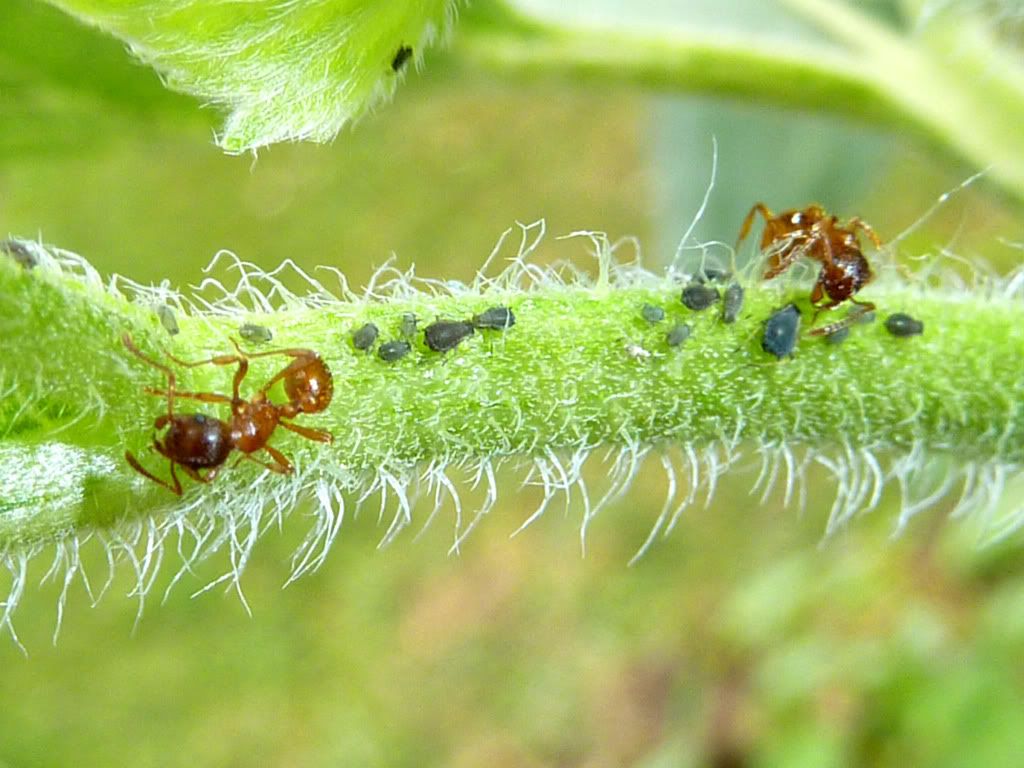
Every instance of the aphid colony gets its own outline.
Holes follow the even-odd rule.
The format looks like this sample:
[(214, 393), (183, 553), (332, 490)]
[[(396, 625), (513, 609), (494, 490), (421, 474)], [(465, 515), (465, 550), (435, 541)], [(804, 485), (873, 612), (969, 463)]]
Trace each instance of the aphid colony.
[[(325, 361), (313, 350), (296, 348), (247, 353), (232, 339), (236, 352), (191, 363), (166, 355), (174, 363), (187, 369), (206, 365), (235, 367), (231, 394), (178, 391), (174, 370), (141, 352), (126, 333), (121, 340), (128, 351), (166, 376), (166, 388), (146, 388), (147, 393), (166, 398), (166, 412), (155, 418), (154, 429), (167, 431), (153, 440), (153, 449), (169, 461), (170, 483), (157, 477), (143, 467), (130, 451), (125, 454), (128, 464), (139, 473), (176, 494), (183, 493), (177, 467), (199, 483), (211, 482), (234, 450), (240, 453), (238, 461), (248, 460), (279, 474), (292, 473), (292, 463), (268, 442), (279, 426), (314, 442), (331, 443), (334, 437), (328, 432), (295, 424), (297, 416), (325, 411), (333, 396), (333, 377)], [(852, 325), (875, 321), (874, 304), (854, 297), (874, 276), (857, 237), (863, 231), (878, 248), (882, 243), (871, 227), (857, 217), (843, 223), (816, 204), (776, 215), (760, 202), (753, 206), (741, 225), (737, 246), (747, 237), (757, 213), (766, 221), (759, 245), (768, 259), (762, 276), (766, 281), (785, 273), (803, 256), (822, 265), (809, 298), (815, 317), (848, 302), (854, 305), (844, 318), (807, 332), (812, 336), (823, 336), (830, 345), (843, 342), (850, 334)], [(705, 267), (681, 290), (680, 303), (692, 312), (703, 312), (720, 303), (720, 322), (734, 324), (744, 306), (744, 288), (726, 272)], [(439, 319), (422, 328), (424, 346), (433, 353), (446, 354), (479, 331), (507, 331), (517, 323), (512, 309), (496, 305), (466, 320)], [(762, 325), (761, 350), (778, 359), (792, 356), (799, 340), (802, 317), (799, 307), (792, 303), (772, 312)], [(397, 337), (378, 344), (377, 357), (385, 363), (395, 363), (412, 353), (418, 322), (414, 313), (402, 314)], [(291, 361), (247, 400), (239, 393), (252, 359), (272, 356), (288, 357)], [(885, 320), (885, 328), (893, 337), (906, 338), (923, 334), (923, 323), (904, 313), (894, 313)], [(378, 326), (369, 321), (351, 331), (351, 343), (355, 351), (370, 354), (382, 335)], [(177, 413), (179, 399), (230, 405), (230, 418), (226, 421), (200, 413)], [(676, 320), (663, 337), (667, 348), (681, 347), (693, 333), (690, 325)], [(269, 343), (272, 331), (262, 326), (244, 323), (238, 333), (249, 344)], [(641, 306), (639, 316), (652, 327), (667, 320), (666, 309), (648, 303)], [(0, 248), (29, 269), (31, 254), (16, 241), (4, 241)], [(169, 335), (179, 331), (170, 307), (157, 307), (159, 319)], [(636, 361), (653, 357), (643, 346), (627, 341), (624, 351)], [(270, 400), (269, 392), (280, 381), (287, 399), (279, 404)], [(402, 48), (396, 56), (396, 71), (411, 54), (411, 49)], [(263, 451), (270, 459), (256, 457)]]

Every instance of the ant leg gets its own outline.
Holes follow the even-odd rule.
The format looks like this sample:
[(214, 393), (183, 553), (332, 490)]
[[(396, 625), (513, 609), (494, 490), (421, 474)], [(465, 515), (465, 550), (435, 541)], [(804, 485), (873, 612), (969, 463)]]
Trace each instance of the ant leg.
[(330, 432), (301, 426), (281, 420), (277, 424), (310, 440), (325, 443), (332, 443), (334, 438)]
[[(877, 307), (873, 302), (864, 302), (852, 298), (848, 300), (858, 306), (849, 312), (843, 319), (815, 329), (811, 330), (808, 335), (817, 336), (830, 335), (857, 322), (862, 317)], [(835, 306), (840, 302), (836, 302), (822, 307), (819, 311), (825, 311)]]
[(167, 393), (167, 415), (169, 419), (173, 416), (173, 405), (176, 382), (176, 378), (172, 369), (167, 366), (160, 363), (141, 352), (135, 345), (129, 333), (122, 334), (122, 342), (127, 349), (133, 354), (151, 366), (156, 368), (164, 373), (167, 379), (168, 384)]
[(239, 393), (241, 384), (248, 372), (248, 356), (239, 350), (239, 355), (226, 355), (216, 356), (205, 360), (190, 362), (181, 360), (168, 353), (168, 358), (182, 367), (192, 368), (207, 365), (225, 366), (234, 364), (238, 365), (233, 381), (233, 394), (235, 400), (240, 399)]
[(767, 208), (763, 202), (759, 202), (754, 204), (744, 219), (740, 229), (740, 232), (736, 242), (735, 250), (739, 251), (739, 246), (748, 235), (752, 226), (756, 214), (760, 213), (767, 225), (775, 216), (771, 210)]
[(130, 451), (125, 451), (125, 458), (129, 465), (140, 474), (159, 485), (164, 487), (179, 496), (182, 496), (182, 487), (174, 471), (175, 462), (171, 459), (170, 466), (170, 471), (173, 485), (157, 477), (143, 467), (133, 455)]
[(781, 243), (778, 249), (770, 249), (768, 255), (767, 266), (761, 278), (766, 280), (774, 278), (788, 270), (806, 250), (806, 246), (800, 248), (797, 239), (787, 239)]
[(854, 217), (847, 222), (846, 227), (849, 229), (858, 229), (864, 232), (871, 240), (876, 248), (880, 248), (884, 245), (871, 226), (858, 217)]
[[(204, 402), (229, 404), (233, 402), (231, 397), (218, 393), (196, 392), (188, 392), (174, 391), (174, 398), (192, 399)], [(168, 393), (164, 390), (155, 388), (147, 387), (143, 390), (149, 394), (157, 396), (162, 396)]]
[(287, 475), (292, 473), (293, 469), (291, 463), (285, 456), (267, 444), (262, 448), (269, 453), (274, 460), (273, 462), (266, 462), (256, 458), (250, 454), (242, 454), (236, 462), (235, 465), (244, 460), (248, 460), (261, 466), (268, 470), (278, 474)]

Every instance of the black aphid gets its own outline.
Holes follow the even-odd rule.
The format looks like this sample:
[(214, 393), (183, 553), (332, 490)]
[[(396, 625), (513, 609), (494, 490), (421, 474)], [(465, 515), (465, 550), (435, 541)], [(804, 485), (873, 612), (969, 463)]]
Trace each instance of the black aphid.
[(379, 335), (379, 329), (374, 323), (367, 323), (352, 332), (352, 339), (354, 348), (361, 351), (369, 351), (372, 347)]
[(156, 307), (156, 313), (164, 329), (172, 336), (177, 335), (180, 331), (173, 308), (165, 304), (161, 304)]
[(826, 342), (830, 344), (841, 344), (850, 334), (850, 328), (847, 326), (843, 326), (832, 333), (825, 336)]
[(681, 323), (677, 323), (666, 335), (666, 343), (671, 347), (677, 347), (684, 343), (691, 335), (691, 326)]
[(413, 54), (413, 48), (403, 44), (398, 49), (394, 55), (391, 63), (391, 67), (394, 72), (400, 72), (404, 67)]
[(799, 310), (795, 305), (791, 304), (774, 312), (765, 322), (762, 340), (762, 349), (780, 359), (786, 356), (792, 355), (796, 345), (801, 317)]
[(441, 320), (433, 323), (424, 329), (424, 339), (426, 344), (431, 350), (442, 353), (452, 350), (460, 343), (474, 333), (474, 327), (471, 322), (461, 321), (447, 321)]
[(26, 269), (31, 269), (38, 265), (38, 259), (32, 252), (25, 243), (12, 239), (8, 239), (0, 242), (0, 250), (8, 254), (13, 260)]
[(511, 309), (503, 306), (496, 306), (490, 308), (479, 314), (474, 315), (472, 319), (472, 325), (477, 329), (505, 330), (514, 326), (517, 321)]
[(726, 289), (724, 295), (722, 318), (723, 322), (727, 324), (731, 324), (735, 322), (743, 306), (745, 291), (738, 283), (732, 282)]
[(640, 311), (642, 316), (648, 323), (655, 324), (661, 322), (665, 319), (665, 311), (661, 307), (657, 307), (650, 304), (644, 304)]
[(886, 329), (893, 335), (899, 337), (906, 337), (920, 335), (923, 333), (924, 326), (922, 322), (904, 313), (894, 313), (887, 318), (885, 322)]
[(403, 358), (411, 352), (411, 343), (405, 340), (393, 340), (381, 344), (378, 350), (378, 355), (380, 359), (386, 362), (394, 362)]
[(239, 327), (239, 335), (247, 342), (254, 344), (261, 344), (270, 342), (273, 337), (271, 330), (258, 324), (246, 323)]
[(701, 311), (706, 309), (718, 301), (720, 297), (719, 289), (699, 283), (692, 283), (683, 289), (681, 296), (682, 303), (688, 308), (695, 311)]
[(399, 333), (406, 339), (412, 339), (416, 334), (418, 320), (414, 313), (408, 312), (402, 314), (399, 329)]

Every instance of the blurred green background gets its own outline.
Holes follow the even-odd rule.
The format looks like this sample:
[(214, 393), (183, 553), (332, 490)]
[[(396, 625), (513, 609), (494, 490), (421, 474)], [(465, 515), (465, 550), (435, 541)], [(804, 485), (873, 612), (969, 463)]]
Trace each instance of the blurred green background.
[[(233, 593), (191, 594), (227, 568), (225, 559), (207, 563), (159, 602), (177, 562), (171, 551), (138, 625), (130, 575), (123, 569), (95, 608), (78, 581), (70, 591), (61, 638), (51, 646), (60, 584), (36, 586), (50, 562), (41, 555), (15, 621), (29, 656), (0, 641), (0, 766), (382, 766), (1013, 765), (1024, 751), (1024, 562), (1019, 539), (980, 549), (974, 524), (945, 521), (948, 501), (916, 519), (900, 539), (891, 539), (897, 499), (890, 493), (880, 509), (822, 544), (832, 488), (816, 475), (805, 514), (746, 494), (757, 473), (734, 471), (708, 508), (692, 508), (675, 531), (634, 567), (626, 567), (660, 510), (666, 483), (651, 461), (629, 494), (591, 525), (587, 557), (579, 555), (580, 507), (554, 504), (545, 517), (514, 540), (508, 537), (541, 498), (506, 471), (500, 504), (455, 557), (446, 555), (454, 523), (449, 509), (418, 539), (411, 532), (383, 550), (375, 509), (347, 522), (323, 570), (284, 589), (290, 555), (306, 530), (301, 511), (261, 542), (243, 580), (252, 618)], [(714, 134), (720, 150), (718, 185), (697, 236), (732, 241), (740, 218), (754, 200), (785, 208), (816, 200), (847, 214), (860, 214), (890, 238), (976, 169), (951, 165), (901, 137), (818, 116), (540, 79), (523, 84), (464, 69), (435, 53), (392, 104), (344, 133), (330, 146), (282, 146), (253, 158), (221, 156), (211, 144), (215, 116), (160, 88), (155, 75), (129, 62), (120, 47), (30, 0), (7, 0), (0, 32), (0, 227), (83, 253), (101, 270), (186, 288), (221, 247), (269, 269), (284, 259), (341, 267), (357, 287), (388, 257), (422, 275), (468, 280), (507, 226), (544, 217), (553, 235), (587, 227), (641, 238), (649, 266), (663, 267), (705, 193)], [(907, 246), (911, 252), (946, 246), (1005, 270), (1019, 254), (999, 240), (1023, 240), (1020, 212), (981, 184), (954, 198)], [(547, 239), (539, 259), (586, 258), (581, 244)], [(105, 559), (96, 540), (84, 552), (94, 587), (105, 581)]]

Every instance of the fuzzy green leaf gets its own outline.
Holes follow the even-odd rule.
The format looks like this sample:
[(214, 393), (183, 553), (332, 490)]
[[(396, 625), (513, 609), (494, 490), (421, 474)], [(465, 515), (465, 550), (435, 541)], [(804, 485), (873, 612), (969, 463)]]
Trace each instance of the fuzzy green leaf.
[[(407, 66), (422, 60), (424, 50), (450, 30), (458, 0), (312, 0), (296, 3), (261, 0), (227, 4), (216, 0), (50, 0), (55, 5), (121, 38), (142, 61), (154, 67), (171, 88), (189, 93), (230, 111), (218, 143), (229, 152), (243, 152), (281, 141), (309, 140), (328, 141), (343, 127), (392, 95)], [(398, 51), (412, 49), (407, 58)]]

